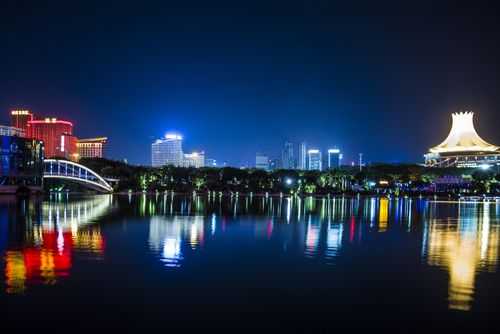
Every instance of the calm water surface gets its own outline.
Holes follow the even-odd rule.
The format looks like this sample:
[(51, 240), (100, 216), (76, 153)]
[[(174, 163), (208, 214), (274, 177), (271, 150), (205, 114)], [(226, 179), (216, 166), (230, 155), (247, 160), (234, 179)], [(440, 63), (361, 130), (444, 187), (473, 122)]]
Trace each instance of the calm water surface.
[(499, 273), (500, 203), (433, 202), (424, 200), (360, 198), (309, 198), (305, 199), (246, 197), (123, 196), (100, 195), (91, 197), (55, 196), (38, 200), (20, 200), (0, 196), (0, 302), (3, 327), (21, 329), (124, 329), (136, 332), (140, 329), (160, 327), (168, 330), (191, 329), (199, 330), (244, 328), (276, 332), (330, 332), (344, 328), (417, 332), (430, 329), (495, 329), (500, 313), (500, 277)]

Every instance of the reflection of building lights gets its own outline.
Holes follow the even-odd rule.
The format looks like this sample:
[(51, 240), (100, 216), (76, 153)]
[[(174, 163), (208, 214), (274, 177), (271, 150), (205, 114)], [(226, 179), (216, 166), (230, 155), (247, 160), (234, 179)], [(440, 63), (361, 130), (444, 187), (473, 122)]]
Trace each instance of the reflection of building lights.
[(24, 262), (24, 258), (22, 253), (18, 251), (8, 251), (5, 258), (6, 262), (6, 267), (5, 271), (7, 288), (6, 289), (6, 293), (21, 293), (25, 291), (26, 270)]
[(487, 164), (482, 164), (478, 166), (481, 170), (487, 170), (491, 168), (491, 165)]
[(319, 241), (319, 239), (320, 225), (314, 225), (311, 223), (311, 219), (309, 219), (309, 221), (307, 225), (306, 236), (306, 244), (305, 255), (309, 257), (315, 256)]
[[(21, 251), (7, 251), (6, 256), (6, 292), (11, 293), (19, 293), (24, 291), (26, 285), (41, 284), (55, 284), (59, 278), (68, 276), (72, 265), (72, 252), (74, 243), (82, 249), (89, 247), (103, 250), (103, 240), (100, 233), (78, 231), (79, 226), (88, 223), (104, 212), (109, 206), (109, 197), (104, 196), (93, 200), (73, 203), (63, 202), (50, 202), (42, 204), (42, 223), (38, 226), (34, 226), (31, 230), (30, 247), (25, 248)], [(91, 242), (85, 242), (86, 236), (90, 236)]]
[[(476, 272), (480, 269), (491, 271), (495, 270), (498, 258), (500, 226), (491, 227), (489, 223), (489, 203), (485, 205), (461, 208), (461, 216), (455, 225), (445, 221), (432, 220), (425, 229), (424, 241), (426, 245), (425, 250), (428, 264), (443, 267), (449, 271), (449, 308), (464, 311), (470, 310), (474, 299), (475, 281)], [(478, 210), (475, 208), (482, 208), (482, 215), (477, 216)]]
[(379, 215), (379, 232), (384, 232), (387, 230), (388, 216), (388, 211), (389, 200), (386, 198), (381, 198), (380, 200)]
[(182, 258), (181, 249), (181, 241), (177, 239), (171, 238), (165, 238), (164, 243), (162, 257), (161, 261), (165, 263), (165, 266), (170, 267), (176, 267), (180, 266), (179, 262)]
[(335, 225), (330, 225), (328, 226), (327, 235), (327, 246), (326, 255), (328, 258), (332, 258), (337, 256), (339, 251), (341, 247), (342, 241), (343, 225), (341, 224), (333, 224)]

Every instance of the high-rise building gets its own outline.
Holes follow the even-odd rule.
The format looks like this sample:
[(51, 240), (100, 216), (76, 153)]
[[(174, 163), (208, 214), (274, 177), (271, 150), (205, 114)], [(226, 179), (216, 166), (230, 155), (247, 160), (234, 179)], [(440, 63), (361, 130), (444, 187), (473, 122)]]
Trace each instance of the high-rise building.
[(184, 158), (183, 165), (185, 167), (191, 167), (200, 168), (205, 166), (205, 154), (202, 150), (201, 152), (193, 152), (189, 154), (184, 154)]
[(77, 149), (79, 158), (104, 158), (104, 149), (107, 142), (107, 137), (99, 137), (97, 138), (78, 139), (77, 144)]
[(282, 168), (285, 169), (295, 169), (296, 167), (296, 162), (294, 152), (294, 144), (290, 142), (285, 142), (285, 144), (282, 153)]
[(298, 160), (298, 169), (302, 170), (306, 170), (307, 168), (307, 144), (304, 142), (302, 142), (299, 147)]
[(272, 172), (273, 171), (283, 168), (281, 166), (281, 160), (279, 159), (270, 159), (269, 164), (269, 168)]
[(339, 149), (335, 148), (333, 149), (328, 149), (327, 162), (328, 169), (330, 169), (339, 168), (340, 166), (341, 154)]
[(267, 155), (259, 153), (256, 154), (255, 168), (264, 170), (269, 171), (269, 158)]
[(308, 152), (308, 164), (309, 162), (308, 170), (316, 170), (321, 171), (322, 169), (322, 155), (320, 150), (316, 149), (310, 149), (306, 152)]
[(61, 157), (72, 160), (77, 160), (78, 156), (76, 143), (77, 139), (73, 134), (73, 125), (70, 121), (59, 120), (55, 118), (46, 118), (43, 120), (31, 120), (27, 123), (29, 137), (40, 140), (44, 143), (45, 153), (45, 158)]
[(30, 137), (30, 134), (28, 132), (28, 125), (31, 120), (32, 122), (34, 118), (32, 113), (28, 110), (12, 110), (11, 113), (11, 126), (21, 129), (24, 131), (27, 137)]
[(165, 136), (165, 138), (156, 140), (152, 145), (152, 167), (160, 167), (166, 165), (171, 165), (179, 167), (183, 165), (184, 161), (184, 157), (182, 149), (182, 136), (177, 134), (167, 133)]

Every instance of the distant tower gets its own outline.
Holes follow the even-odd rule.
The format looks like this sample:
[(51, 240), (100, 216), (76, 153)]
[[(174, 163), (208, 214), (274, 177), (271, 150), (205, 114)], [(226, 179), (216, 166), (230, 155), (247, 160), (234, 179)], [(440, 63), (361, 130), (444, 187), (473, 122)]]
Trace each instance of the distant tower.
[(256, 155), (255, 166), (256, 169), (261, 169), (267, 171), (269, 171), (269, 157), (266, 155), (261, 153), (257, 153)]
[(298, 162), (298, 169), (302, 170), (306, 170), (307, 168), (307, 146), (306, 142), (302, 142), (299, 147)]
[(320, 150), (316, 149), (311, 149), (309, 150), (308, 151), (308, 158), (309, 166), (308, 170), (316, 170), (321, 171), (322, 169), (322, 155)]
[(340, 166), (340, 150), (336, 148), (332, 149), (328, 149), (327, 164), (328, 168), (331, 169), (339, 168)]
[(294, 152), (294, 147), (293, 143), (289, 142), (285, 142), (285, 144), (282, 153), (282, 168), (285, 169), (295, 169), (296, 167)]
[(166, 165), (171, 165), (179, 167), (183, 165), (184, 161), (184, 157), (182, 149), (182, 136), (177, 134), (167, 133), (165, 136), (165, 138), (156, 140), (152, 145), (152, 167), (158, 167)]

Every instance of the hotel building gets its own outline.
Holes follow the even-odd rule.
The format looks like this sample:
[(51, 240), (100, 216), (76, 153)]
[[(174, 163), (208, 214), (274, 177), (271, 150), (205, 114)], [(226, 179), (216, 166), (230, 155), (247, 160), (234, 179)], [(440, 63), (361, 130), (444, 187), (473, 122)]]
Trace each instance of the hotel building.
[(18, 128), (23, 130), (25, 134), (29, 137), (28, 128), (28, 122), (33, 121), (34, 117), (32, 113), (28, 110), (12, 110), (11, 113), (11, 126)]
[(166, 165), (172, 165), (178, 167), (184, 166), (184, 155), (182, 149), (182, 136), (175, 134), (169, 133), (165, 135), (165, 138), (156, 140), (152, 145), (152, 167), (160, 167)]
[(205, 166), (205, 154), (202, 150), (201, 152), (193, 152), (190, 154), (184, 154), (184, 158), (183, 165), (185, 167), (189, 167), (200, 168)]
[(107, 137), (98, 137), (96, 138), (78, 139), (77, 144), (77, 150), (79, 158), (104, 158), (104, 150), (107, 143)]
[(77, 138), (73, 134), (73, 124), (70, 122), (53, 118), (46, 118), (43, 120), (31, 120), (27, 122), (28, 132), (27, 136), (43, 142), (44, 144), (46, 158), (53, 158), (57, 157), (72, 160), (78, 160), (77, 145)]

